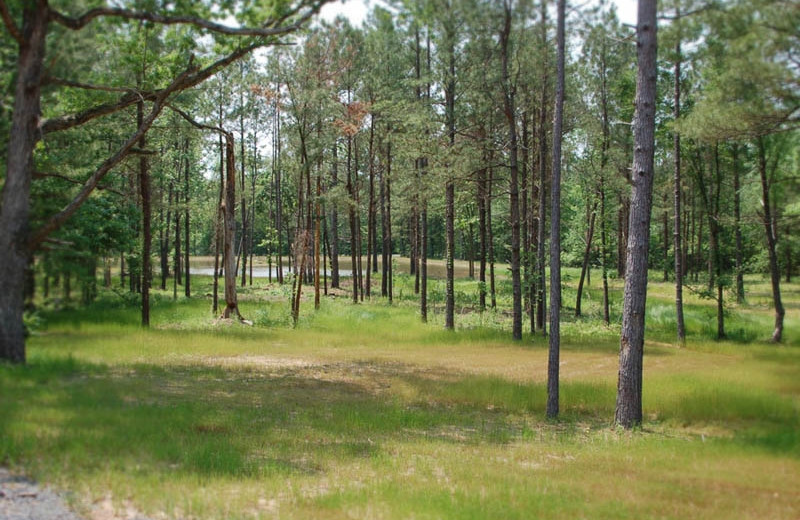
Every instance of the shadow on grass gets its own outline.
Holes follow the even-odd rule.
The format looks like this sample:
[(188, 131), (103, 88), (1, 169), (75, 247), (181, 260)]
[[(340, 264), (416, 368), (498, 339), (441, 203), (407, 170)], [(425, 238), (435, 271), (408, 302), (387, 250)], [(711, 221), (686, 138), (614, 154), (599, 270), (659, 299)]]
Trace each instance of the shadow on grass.
[[(419, 371), (403, 364), (343, 363), (306, 368), (125, 365), (112, 367), (64, 358), (33, 357), (29, 366), (0, 366), (0, 462), (24, 465), (35, 473), (37, 463), (74, 472), (100, 471), (107, 466), (167, 474), (245, 477), (316, 474), (341, 463), (381, 455), (387, 442), (501, 443), (536, 438), (574, 440), (583, 428), (600, 429), (610, 425), (615, 403), (615, 385), (606, 383), (565, 382), (561, 386), (561, 421), (555, 425), (543, 421), (547, 390), (544, 384), (514, 382), (500, 378)], [(754, 392), (744, 387), (672, 377), (650, 386), (644, 411), (680, 424), (713, 423), (736, 426), (733, 442), (756, 449), (796, 456), (800, 453), (800, 420), (792, 400), (767, 391)]]

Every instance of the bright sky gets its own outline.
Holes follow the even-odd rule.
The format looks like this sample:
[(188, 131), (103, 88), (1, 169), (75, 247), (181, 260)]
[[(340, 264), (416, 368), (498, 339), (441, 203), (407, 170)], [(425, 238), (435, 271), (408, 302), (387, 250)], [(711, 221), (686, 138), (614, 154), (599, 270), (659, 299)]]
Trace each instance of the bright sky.
[[(321, 16), (327, 20), (333, 20), (337, 15), (342, 14), (351, 20), (352, 24), (359, 27), (364, 20), (369, 9), (368, 5), (375, 4), (374, 0), (338, 0), (327, 4), (321, 9)], [(617, 5), (617, 11), (621, 22), (632, 25), (636, 24), (637, 0), (610, 0)], [(593, 4), (597, 0), (588, 0)]]

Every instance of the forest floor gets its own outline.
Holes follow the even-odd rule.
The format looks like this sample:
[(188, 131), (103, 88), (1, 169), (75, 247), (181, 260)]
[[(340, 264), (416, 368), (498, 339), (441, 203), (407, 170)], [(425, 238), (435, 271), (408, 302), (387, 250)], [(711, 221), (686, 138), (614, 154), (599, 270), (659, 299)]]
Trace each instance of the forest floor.
[[(475, 281), (458, 281), (458, 331), (441, 330), (441, 299), (429, 325), (420, 323), (409, 278), (398, 275), (394, 306), (380, 299), (354, 306), (344, 297), (324, 299), (319, 312), (305, 299), (298, 328), (291, 328), (287, 304), (279, 298), (287, 289), (260, 281), (240, 294), (242, 313), (256, 324), (251, 327), (212, 320), (206, 297), (172, 299), (169, 291), (154, 296), (152, 329), (139, 329), (137, 311), (124, 296), (105, 291), (94, 306), (40, 312), (29, 345), (28, 367), (0, 366), (0, 462), (64, 493), (71, 507), (86, 518), (326, 518), (799, 518), (800, 503), (800, 284), (784, 285), (787, 308), (786, 341), (778, 346), (768, 343), (771, 321), (766, 280), (748, 279), (748, 304), (728, 306), (726, 316), (730, 340), (714, 341), (715, 305), (692, 294), (686, 299), (689, 337), (685, 348), (675, 344), (670, 284), (651, 283), (644, 374), (644, 425), (633, 433), (612, 427), (618, 358), (618, 327), (599, 323), (597, 281), (589, 290), (581, 319), (564, 310), (561, 369), (561, 414), (558, 421), (545, 420), (547, 342), (540, 335), (512, 343), (505, 312), (473, 313)], [(614, 313), (617, 317), (620, 284), (613, 279)], [(196, 294), (205, 295), (209, 279), (196, 279)], [(567, 295), (575, 275), (567, 271)]]

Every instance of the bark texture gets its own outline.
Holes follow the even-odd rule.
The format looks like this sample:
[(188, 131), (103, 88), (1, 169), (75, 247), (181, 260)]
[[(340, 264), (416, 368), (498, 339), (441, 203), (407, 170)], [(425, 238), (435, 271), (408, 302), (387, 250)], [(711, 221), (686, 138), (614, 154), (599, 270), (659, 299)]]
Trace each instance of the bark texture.
[(657, 31), (656, 20), (657, 0), (639, 0), (638, 7), (637, 40), (637, 61), (638, 65), (636, 86), (635, 113), (633, 125), (634, 139), (634, 156), (631, 176), (632, 190), (629, 219), (630, 224), (626, 254), (625, 278), (618, 386), (615, 416), (615, 423), (625, 428), (631, 428), (640, 424), (642, 420), (642, 377), (648, 257), (654, 164), (655, 106), (657, 70)]
[(557, 76), (554, 115), (551, 202), (550, 255), (550, 325), (548, 367), (548, 393), (546, 413), (549, 418), (557, 417), (559, 412), (559, 379), (560, 345), (561, 269), (560, 251), (561, 247), (560, 233), (561, 191), (561, 153), (565, 74), (565, 0), (557, 0)]

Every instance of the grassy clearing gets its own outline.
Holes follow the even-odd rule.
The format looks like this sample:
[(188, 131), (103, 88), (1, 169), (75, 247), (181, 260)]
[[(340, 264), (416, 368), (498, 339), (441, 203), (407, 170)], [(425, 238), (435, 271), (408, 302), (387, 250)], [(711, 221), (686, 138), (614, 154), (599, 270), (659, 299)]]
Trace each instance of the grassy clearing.
[[(155, 298), (152, 330), (139, 330), (137, 312), (111, 293), (91, 308), (42, 313), (44, 326), (30, 341), (28, 367), (0, 367), (0, 461), (69, 492), (75, 506), (92, 516), (100, 504), (113, 504), (121, 518), (130, 507), (156, 518), (766, 518), (798, 518), (800, 511), (800, 357), (797, 286), (788, 286), (787, 344), (778, 347), (757, 340), (769, 336), (771, 315), (757, 295), (763, 288), (751, 279), (749, 305), (729, 308), (729, 331), (741, 330), (730, 342), (712, 341), (713, 306), (690, 295), (687, 307), (690, 341), (685, 349), (673, 345), (669, 285), (651, 284), (645, 366), (645, 424), (641, 432), (620, 432), (612, 428), (617, 362), (617, 330), (596, 324), (599, 294), (593, 286), (583, 306), (588, 316), (577, 320), (565, 310), (561, 421), (544, 421), (546, 344), (541, 337), (512, 344), (504, 312), (460, 316), (461, 329), (454, 334), (441, 330), (437, 315), (429, 325), (421, 324), (400, 275), (396, 306), (378, 302), (354, 306), (344, 297), (328, 299), (316, 314), (306, 302), (298, 330), (290, 329), (282, 289), (261, 284), (241, 295), (243, 313), (257, 323), (253, 328), (212, 322), (205, 298), (171, 300), (166, 293)], [(474, 282), (460, 281), (460, 307), (469, 308)]]

